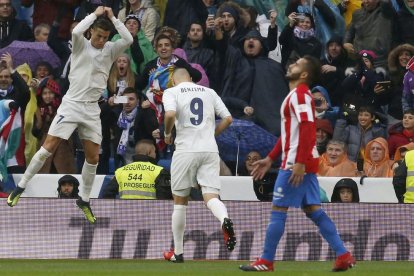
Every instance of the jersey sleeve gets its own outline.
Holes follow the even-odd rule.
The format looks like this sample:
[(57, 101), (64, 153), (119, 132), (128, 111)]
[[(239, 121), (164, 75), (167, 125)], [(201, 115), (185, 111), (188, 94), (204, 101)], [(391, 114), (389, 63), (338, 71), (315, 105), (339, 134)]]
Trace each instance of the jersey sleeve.
[(225, 118), (226, 117), (231, 116), (231, 115), (229, 111), (220, 97), (213, 91), (212, 92), (214, 99), (214, 104), (215, 114), (221, 118)]
[(312, 106), (312, 98), (307, 91), (309, 91), (309, 89), (306, 85), (302, 84), (297, 87), (296, 91), (297, 92), (292, 95), (290, 102), (290, 107), (293, 112), (299, 123), (304, 122), (314, 122), (314, 112)]
[(163, 102), (165, 112), (166, 111), (176, 111), (177, 107), (177, 103), (175, 99), (175, 95), (171, 89), (168, 89), (164, 91), (164, 92), (162, 100)]

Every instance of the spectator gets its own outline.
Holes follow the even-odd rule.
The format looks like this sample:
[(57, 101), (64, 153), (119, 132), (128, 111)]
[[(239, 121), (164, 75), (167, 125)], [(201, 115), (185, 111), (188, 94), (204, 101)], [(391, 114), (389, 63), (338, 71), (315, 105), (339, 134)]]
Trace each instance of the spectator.
[(390, 128), (388, 132), (389, 133), (388, 142), (389, 154), (391, 159), (395, 160), (395, 157), (397, 149), (398, 148), (411, 142), (414, 141), (414, 109), (409, 109), (404, 112), (402, 121), (397, 123)]
[(324, 87), (320, 86), (315, 86), (311, 91), (314, 101), (315, 105), (316, 117), (318, 119), (328, 119), (332, 125), (335, 125), (336, 121), (339, 116), (340, 111), (339, 113), (340, 108), (337, 106), (333, 106), (328, 92)]
[[(14, 70), (13, 66), (13, 62), (12, 58), (10, 54), (6, 53), (1, 56), (0, 60), (0, 100), (7, 99), (12, 100), (17, 104), (13, 107), (16, 109), (20, 108), (20, 112), (22, 119), (24, 117), (25, 110), (30, 98), (30, 92), (29, 88), (24, 80), (19, 73)], [(24, 132), (21, 132), (19, 147), (16, 153), (12, 158), (8, 160), (8, 173), (21, 173), (24, 171), (25, 165), (24, 148), (25, 150)], [(4, 9), (4, 5), (0, 4), (0, 11)]]
[(354, 177), (358, 176), (356, 163), (351, 161), (348, 159), (347, 150), (346, 144), (342, 141), (334, 140), (330, 140), (327, 145), (327, 149), (325, 153), (321, 157), (319, 160), (319, 164), (318, 175), (326, 177)]
[(408, 62), (414, 55), (414, 46), (407, 44), (402, 44), (393, 49), (390, 53), (388, 57), (388, 68), (391, 82), (391, 86), (388, 101), (388, 111), (389, 125), (397, 123), (397, 120), (401, 120), (403, 117), (403, 108), (402, 104), (403, 86), (403, 82), (404, 76)]
[(288, 88), (284, 76), (285, 75), (283, 69), (279, 63), (267, 57), (268, 50), (264, 43), (264, 39), (257, 30), (252, 30), (244, 37), (242, 50), (229, 44), (225, 49), (226, 53), (225, 73), (224, 77), (225, 81), (221, 96), (233, 117), (252, 120), (257, 124), (269, 132), (276, 136), (280, 136), (280, 108), (284, 98), (288, 93)]
[(176, 65), (185, 66), (190, 73), (194, 82), (198, 82), (201, 78), (201, 73), (192, 67), (182, 59), (172, 54), (176, 46), (175, 42), (177, 41), (175, 36), (169, 36), (162, 33), (156, 35), (154, 42), (156, 50), (159, 57), (151, 61), (145, 66), (144, 70), (137, 83), (139, 89), (144, 89), (148, 84), (148, 89), (145, 93), (145, 96), (149, 101), (151, 107), (155, 112), (159, 126), (153, 132), (153, 137), (157, 142), (157, 149), (162, 158), (166, 154), (170, 147), (167, 147), (162, 139), (163, 129), (163, 119), (164, 113), (162, 101), (162, 98), (164, 90), (172, 86), (172, 79), (171, 77)]
[(128, 15), (133, 14), (137, 15), (138, 19), (141, 23), (141, 27), (146, 37), (149, 41), (153, 41), (156, 30), (160, 25), (160, 16), (157, 11), (153, 8), (152, 0), (126, 0), (126, 4), (124, 8), (119, 11), (118, 19), (126, 23)]
[(361, 162), (363, 159), (365, 147), (368, 143), (370, 141), (378, 137), (386, 138), (386, 132), (385, 127), (380, 125), (374, 124), (375, 118), (375, 113), (373, 108), (369, 106), (363, 106), (358, 109), (358, 122), (355, 124), (350, 121), (349, 115), (342, 119), (338, 119), (335, 126), (334, 130), (333, 139), (338, 140), (345, 142), (348, 148), (348, 156), (351, 161), (356, 162)]
[(243, 48), (243, 42), (245, 36), (249, 30), (244, 27), (244, 22), (240, 15), (242, 11), (240, 6), (233, 2), (227, 2), (222, 4), (219, 8), (217, 12), (217, 18), (214, 20), (222, 23), (217, 26), (223, 33), (228, 44), (241, 49)]
[(21, 0), (22, 5), (27, 8), (33, 5), (33, 26), (36, 30), (37, 25), (46, 24), (51, 26), (56, 17), (60, 17), (60, 24), (58, 32), (58, 37), (67, 41), (70, 37), (70, 27), (73, 22), (74, 15), (74, 11), (80, 4), (81, 0), (71, 0), (67, 1), (57, 0)]
[(280, 34), (279, 41), (282, 47), (282, 66), (287, 69), (289, 65), (295, 63), (300, 58), (306, 55), (310, 55), (319, 59), (322, 51), (322, 45), (316, 37), (315, 34), (315, 24), (312, 15), (308, 13), (298, 14), (295, 11), (288, 15), (289, 22)]
[(59, 198), (73, 198), (78, 199), (79, 197), (78, 192), (79, 194), (79, 182), (76, 178), (71, 175), (63, 175), (58, 181), (58, 187), (57, 189)]
[(342, 82), (345, 78), (345, 72), (347, 68), (351, 66), (352, 62), (348, 57), (347, 53), (343, 46), (342, 38), (337, 36), (333, 36), (326, 44), (326, 54), (322, 61), (322, 72), (320, 82), (322, 87), (326, 88), (329, 94), (333, 106), (342, 106), (342, 101), (343, 93), (341, 85)]
[(117, 137), (119, 141), (117, 148), (116, 153), (121, 156), (123, 166), (132, 162), (132, 158), (135, 153), (134, 128), (135, 129), (134, 125), (139, 109), (140, 100), (134, 88), (128, 87), (124, 92), (123, 96), (127, 97), (127, 102), (123, 104), (123, 108), (121, 113), (118, 118), (117, 125), (121, 132), (120, 137)]
[(397, 43), (408, 43), (414, 46), (414, 36), (412, 31), (414, 28), (414, 2), (409, 0), (396, 0), (399, 4), (399, 10), (395, 18), (396, 21), (394, 25), (394, 32), (397, 36)]
[[(38, 138), (38, 150), (46, 139), (50, 126), (56, 114), (58, 107), (60, 106), (61, 100), (60, 88), (58, 84), (50, 78), (47, 77), (42, 80), (37, 89), (37, 102), (38, 108), (35, 114), (35, 118), (32, 131), (33, 135)], [(73, 142), (71, 138), (67, 140), (62, 140), (55, 150), (51, 152), (51, 156), (48, 157), (38, 173), (54, 173), (63, 174), (65, 173), (72, 174), (76, 173), (76, 168), (75, 164)]]
[(344, 39), (344, 46), (350, 55), (355, 55), (362, 50), (366, 49), (374, 52), (378, 55), (378, 59), (375, 60), (375, 66), (381, 66), (385, 68), (387, 57), (394, 39), (394, 35), (392, 31), (393, 21), (393, 9), (390, 3), (388, 2), (377, 0), (364, 0), (361, 9), (354, 12), (351, 23), (346, 32)]
[(402, 105), (403, 111), (404, 111), (408, 109), (414, 109), (414, 98), (413, 94), (414, 88), (414, 57), (411, 57), (406, 66), (406, 70), (407, 68), (408, 70), (404, 76), (403, 83), (403, 90)]
[(408, 171), (407, 173), (408, 165), (412, 166), (411, 165), (412, 161), (413, 161), (411, 152), (407, 157), (407, 153), (414, 150), (414, 143), (410, 143), (406, 145), (399, 148), (400, 150), (401, 159), (395, 162), (393, 166), (394, 172), (393, 181), (392, 181), (395, 193), (399, 203), (404, 203), (404, 195), (407, 191), (406, 187), (407, 177)]
[[(274, 184), (277, 176), (277, 174), (274, 170), (273, 172), (267, 172), (264, 177), (260, 180), (253, 180), (253, 186), (257, 199), (261, 201), (271, 201), (273, 197)], [(262, 157), (259, 152), (255, 151), (250, 151), (246, 157), (244, 165), (241, 169), (239, 175), (244, 176), (250, 176), (254, 168), (253, 163), (263, 158)]]
[(382, 136), (374, 139), (367, 144), (365, 149), (364, 162), (364, 175), (368, 177), (393, 177), (392, 164), (393, 162), (389, 159), (388, 144), (386, 140)]
[(16, 40), (25, 41), (33, 41), (33, 33), (29, 26), (23, 21), (19, 20), (15, 18), (15, 12), (12, 7), (11, 0), (0, 0), (0, 48), (4, 48)]
[(50, 25), (49, 25), (45, 23), (41, 23), (34, 28), (34, 34), (35, 42), (47, 42), (50, 30)]
[(385, 77), (385, 69), (377, 67), (374, 67), (374, 62), (377, 56), (374, 52), (367, 50), (363, 50), (359, 52), (359, 62), (354, 69), (355, 71), (350, 75), (346, 77), (342, 83), (342, 88), (345, 94), (343, 97), (345, 104), (352, 103), (358, 107), (362, 105), (373, 105), (376, 111), (383, 113), (386, 113), (386, 108), (382, 107), (387, 104), (387, 90), (376, 82), (384, 81)]
[(104, 191), (103, 198), (115, 198), (118, 194), (120, 199), (156, 199), (156, 184), (160, 175), (169, 173), (165, 172), (162, 167), (156, 165), (156, 149), (152, 141), (142, 140), (136, 144), (135, 151), (134, 162), (126, 165), (116, 170), (115, 175)]
[(26, 164), (30, 163), (30, 161), (37, 150), (37, 146), (38, 142), (36, 137), (33, 136), (32, 131), (35, 113), (36, 113), (37, 107), (36, 90), (32, 87), (37, 87), (39, 84), (32, 85), (33, 81), (32, 76), (32, 72), (28, 64), (24, 62), (24, 64), (17, 66), (16, 70), (25, 81), (29, 87), (30, 91), (30, 99), (26, 107), (24, 115), (24, 122), (25, 144), (25, 149), (24, 151)]
[(187, 62), (194, 68), (200, 72), (202, 76), (200, 80), (196, 83), (198, 84), (206, 87), (210, 87), (210, 82), (205, 70), (204, 69), (200, 64), (194, 63), (189, 63), (186, 53), (183, 49), (179, 48), (178, 48), (174, 50), (174, 55), (186, 61)]
[[(122, 0), (81, 0), (79, 8), (78, 7), (77, 12), (75, 15), (75, 21), (79, 22), (83, 20), (86, 16), (91, 14), (100, 6), (108, 7), (112, 10), (115, 17), (119, 16), (118, 15), (121, 2), (125, 2)], [(122, 20), (119, 21), (123, 22)]]
[(205, 70), (208, 77), (210, 81), (214, 78), (214, 51), (206, 47), (204, 39), (204, 29), (202, 24), (197, 22), (193, 22), (190, 26), (189, 30), (187, 34), (187, 39), (183, 45), (183, 49), (187, 55), (189, 63), (195, 63), (200, 64), (203, 69)]
[(319, 155), (321, 155), (326, 152), (326, 147), (328, 143), (329, 140), (331, 140), (333, 133), (333, 129), (332, 125), (329, 120), (325, 119), (316, 119), (315, 126), (316, 124), (316, 145)]
[[(168, 26), (177, 30), (181, 37), (185, 37), (188, 30), (191, 24), (196, 21), (201, 22), (205, 22), (207, 18), (208, 13), (206, 5), (204, 4), (202, 0), (169, 0), (166, 7), (165, 14), (164, 22), (164, 26)], [(181, 44), (177, 44), (177, 47), (181, 47)]]
[[(125, 51), (131, 61), (131, 65), (132, 71), (136, 74), (141, 74), (146, 64), (150, 61), (156, 58), (157, 56), (151, 43), (146, 37), (144, 33), (141, 28), (141, 22), (136, 14), (131, 14), (126, 17), (125, 21), (125, 25), (132, 36), (134, 40), (130, 47)], [(116, 34), (112, 39), (113, 42), (121, 38), (119, 34)]]
[(356, 182), (352, 179), (350, 178), (343, 178), (336, 183), (331, 197), (331, 202), (334, 203), (356, 203), (360, 202), (359, 195), (358, 186)]

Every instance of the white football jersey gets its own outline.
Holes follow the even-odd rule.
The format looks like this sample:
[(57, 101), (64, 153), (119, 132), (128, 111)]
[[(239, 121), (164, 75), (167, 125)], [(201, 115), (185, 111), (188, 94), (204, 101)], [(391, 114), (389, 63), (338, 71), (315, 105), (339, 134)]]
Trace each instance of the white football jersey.
[(189, 82), (183, 82), (178, 85), (164, 91), (163, 98), (163, 102), (165, 111), (176, 111), (176, 120), (175, 124), (176, 130), (176, 135), (175, 144), (177, 152), (219, 152), (214, 135), (215, 131), (215, 123), (216, 115), (222, 118), (230, 116), (230, 113), (217, 93), (212, 89)]

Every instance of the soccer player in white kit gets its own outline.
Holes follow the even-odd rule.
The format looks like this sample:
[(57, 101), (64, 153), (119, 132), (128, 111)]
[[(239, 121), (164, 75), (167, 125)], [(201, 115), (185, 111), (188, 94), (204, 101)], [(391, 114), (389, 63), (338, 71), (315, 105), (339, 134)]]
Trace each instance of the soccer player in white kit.
[[(186, 221), (186, 210), (191, 188), (200, 185), (205, 203), (212, 213), (221, 223), (226, 247), (230, 252), (234, 249), (236, 242), (232, 221), (229, 219), (226, 207), (218, 198), (220, 190), (218, 147), (214, 136), (219, 134), (231, 124), (232, 118), (227, 108), (214, 90), (198, 85), (193, 83), (187, 70), (183, 68), (176, 68), (172, 76), (174, 87), (164, 90), (163, 101), (165, 112), (165, 131), (164, 135), (166, 144), (172, 144), (172, 131), (175, 123), (176, 132), (175, 145), (176, 149), (172, 158), (171, 171), (171, 185), (174, 201), (174, 207), (172, 217), (172, 229), (175, 249), (164, 253), (164, 258), (169, 261), (180, 263), (184, 261), (183, 254), (183, 240)], [(218, 125), (215, 124), (215, 114), (222, 118)]]
[[(71, 67), (69, 76), (70, 86), (63, 100), (51, 125), (46, 139), (42, 146), (34, 156), (17, 186), (7, 199), (7, 204), (11, 207), (15, 206), (28, 183), (43, 165), (45, 161), (56, 149), (62, 139), (68, 139), (77, 127), (79, 136), (83, 143), (85, 155), (85, 160), (82, 170), (83, 185), (81, 186), (80, 197), (76, 202), (77, 206), (83, 211), (86, 218), (90, 223), (95, 223), (96, 219), (92, 212), (89, 202), (90, 194), (95, 177), (99, 158), (99, 150), (102, 137), (101, 133), (100, 110), (98, 100), (106, 87), (110, 69), (117, 56), (126, 50), (133, 41), (133, 38), (123, 23), (114, 16), (111, 8), (100, 6), (93, 13), (87, 16), (72, 30), (72, 44)], [(122, 38), (114, 42), (108, 42), (112, 26), (111, 21)], [(91, 27), (89, 40), (85, 38), (84, 34)]]

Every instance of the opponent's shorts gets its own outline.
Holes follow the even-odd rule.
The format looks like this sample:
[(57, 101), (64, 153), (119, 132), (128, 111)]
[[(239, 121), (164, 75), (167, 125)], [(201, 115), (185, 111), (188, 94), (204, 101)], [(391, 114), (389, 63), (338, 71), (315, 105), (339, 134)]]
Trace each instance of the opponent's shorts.
[(319, 185), (316, 174), (310, 173), (304, 175), (304, 180), (299, 186), (295, 187), (289, 182), (289, 178), (293, 172), (290, 170), (279, 170), (277, 178), (275, 183), (272, 203), (274, 206), (285, 207), (302, 207), (310, 205), (321, 205), (320, 196)]
[(100, 114), (101, 110), (97, 102), (77, 102), (68, 100), (64, 98), (57, 111), (57, 113), (51, 124), (48, 134), (57, 137), (68, 140), (77, 127), (78, 131), (79, 137), (82, 140), (88, 140), (101, 145), (102, 137)]
[(177, 196), (186, 197), (190, 195), (191, 188), (200, 185), (202, 188), (202, 193), (214, 193), (219, 194), (220, 188), (221, 186), (219, 177), (220, 165), (220, 161), (218, 153), (202, 152), (174, 152), (171, 165), (171, 185), (172, 193)]

